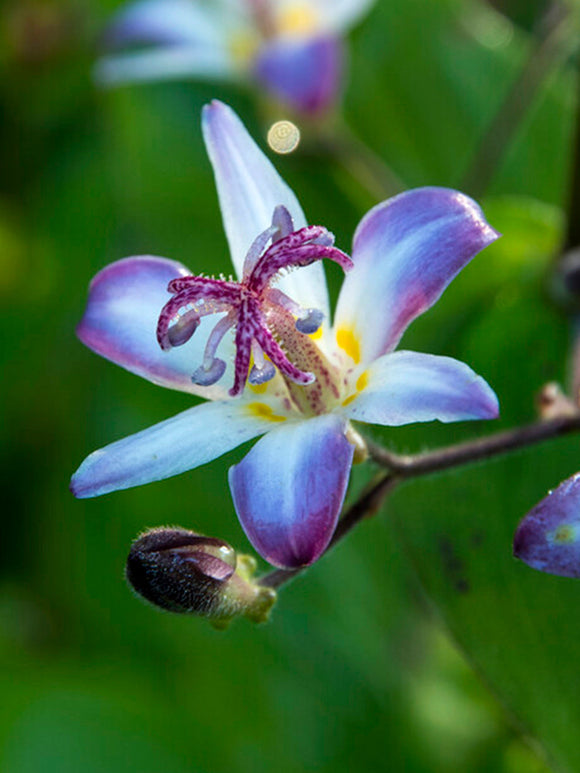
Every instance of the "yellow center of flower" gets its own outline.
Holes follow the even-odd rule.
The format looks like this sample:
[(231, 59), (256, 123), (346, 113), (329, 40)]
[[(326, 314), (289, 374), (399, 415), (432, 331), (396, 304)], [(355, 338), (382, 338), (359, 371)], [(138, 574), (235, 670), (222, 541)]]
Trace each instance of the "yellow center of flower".
[(298, 2), (289, 4), (282, 9), (278, 15), (276, 22), (276, 27), (279, 34), (297, 37), (303, 37), (308, 36), (315, 32), (320, 26), (319, 19), (317, 15), (310, 5)]
[(368, 384), (369, 377), (368, 375), (368, 371), (364, 370), (359, 376), (356, 382), (356, 391), (350, 395), (342, 402), (342, 406), (345, 407), (352, 403), (359, 394), (365, 389)]
[(339, 328), (336, 333), (336, 338), (337, 344), (357, 365), (360, 361), (360, 345), (358, 340), (353, 331), (348, 328)]
[(270, 406), (264, 403), (257, 402), (253, 402), (248, 404), (247, 408), (251, 415), (273, 422), (282, 422), (286, 421), (286, 417), (275, 414)]

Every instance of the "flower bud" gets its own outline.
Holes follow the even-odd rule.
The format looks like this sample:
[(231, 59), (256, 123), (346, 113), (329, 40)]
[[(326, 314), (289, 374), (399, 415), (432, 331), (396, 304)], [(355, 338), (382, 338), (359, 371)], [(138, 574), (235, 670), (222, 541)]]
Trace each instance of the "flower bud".
[(217, 538), (207, 537), (179, 527), (160, 527), (148, 531), (139, 536), (132, 546), (127, 560), (126, 577), (133, 589), (150, 603), (170, 612), (195, 614), (206, 617), (219, 627), (225, 626), (233, 617), (243, 615), (256, 622), (266, 621), (277, 596), (272, 589), (262, 587), (251, 579), (257, 564), (250, 556), (237, 556), (236, 551), (227, 543)]
[(547, 420), (577, 416), (579, 411), (578, 406), (565, 394), (557, 383), (553, 382), (548, 382), (541, 390), (536, 398), (536, 404), (540, 418)]

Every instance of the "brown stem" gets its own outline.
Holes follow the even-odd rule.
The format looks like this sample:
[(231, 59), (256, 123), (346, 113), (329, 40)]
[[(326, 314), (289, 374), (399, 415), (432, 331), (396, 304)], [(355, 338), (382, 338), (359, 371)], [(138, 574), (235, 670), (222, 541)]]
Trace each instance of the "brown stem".
[(402, 456), (391, 453), (375, 443), (368, 442), (369, 451), (374, 461), (396, 474), (406, 478), (414, 477), (486, 459), (580, 430), (580, 414), (536, 422), (527, 426), (498, 433), (484, 438), (413, 456)]

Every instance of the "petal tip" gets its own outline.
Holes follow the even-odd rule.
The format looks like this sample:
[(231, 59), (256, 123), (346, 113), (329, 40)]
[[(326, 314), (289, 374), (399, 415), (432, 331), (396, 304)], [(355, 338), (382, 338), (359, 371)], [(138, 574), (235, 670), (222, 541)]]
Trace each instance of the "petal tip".
[(69, 484), (69, 490), (75, 498), (80, 499), (90, 498), (92, 493), (88, 493), (87, 487), (82, 485), (82, 483), (79, 479), (77, 472), (72, 477)]
[(248, 539), (263, 558), (273, 565), (281, 568), (294, 569), (310, 565), (320, 558), (327, 548), (333, 535), (345, 495), (354, 449), (345, 437), (343, 420), (328, 415), (272, 431), (260, 440), (241, 462), (229, 469), (228, 477), (235, 508)]
[(580, 519), (578, 515), (578, 507), (580, 499), (580, 475), (576, 474), (561, 484), (555, 491), (551, 492), (533, 508), (521, 521), (516, 530), (513, 541), (513, 556), (534, 569), (546, 573), (569, 578), (580, 578)]
[(500, 406), (498, 397), (485, 381), (486, 391), (485, 400), (482, 406), (482, 419), (492, 420), (500, 418)]

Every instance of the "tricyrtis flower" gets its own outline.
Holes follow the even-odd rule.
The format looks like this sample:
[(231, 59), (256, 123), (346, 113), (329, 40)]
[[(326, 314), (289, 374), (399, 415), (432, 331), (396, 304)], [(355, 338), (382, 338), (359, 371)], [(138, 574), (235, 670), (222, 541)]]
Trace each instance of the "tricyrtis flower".
[(514, 539), (514, 555), (534, 569), (551, 574), (574, 578), (580, 578), (580, 472), (563, 482), (535, 506), (522, 520), (518, 526)]
[(342, 35), (373, 4), (371, 0), (189, 0), (141, 0), (122, 9), (112, 23), (105, 38), (109, 48), (118, 51), (100, 60), (96, 75), (102, 83), (125, 83), (187, 77), (255, 81), (296, 110), (308, 113), (323, 110), (334, 102), (340, 90), (343, 60)]
[[(442, 188), (424, 188), (404, 193), (373, 208), (356, 229), (351, 260), (333, 246), (333, 236), (322, 226), (309, 226), (294, 195), (249, 136), (235, 113), (216, 101), (203, 110), (203, 132), (216, 179), (226, 233), (239, 282), (191, 275), (181, 264), (159, 257), (130, 257), (104, 268), (91, 283), (87, 309), (78, 331), (81, 340), (95, 351), (153, 382), (213, 400), (91, 454), (73, 477), (72, 488), (77, 497), (88, 497), (159, 480), (206, 463), (246, 441), (264, 434), (240, 463), (230, 468), (229, 481), (238, 516), (252, 544), (271, 563), (287, 567), (309, 564), (322, 554), (332, 535), (342, 506), (351, 465), (361, 437), (351, 427), (350, 420), (393, 426), (437, 419), (444, 422), (497, 417), (498, 403), (492, 389), (466, 365), (451, 358), (394, 350), (407, 325), (436, 301), (449, 282), (477, 252), (497, 238), (475, 203), (460, 193)], [(333, 260), (347, 271), (332, 327), (321, 258)]]

